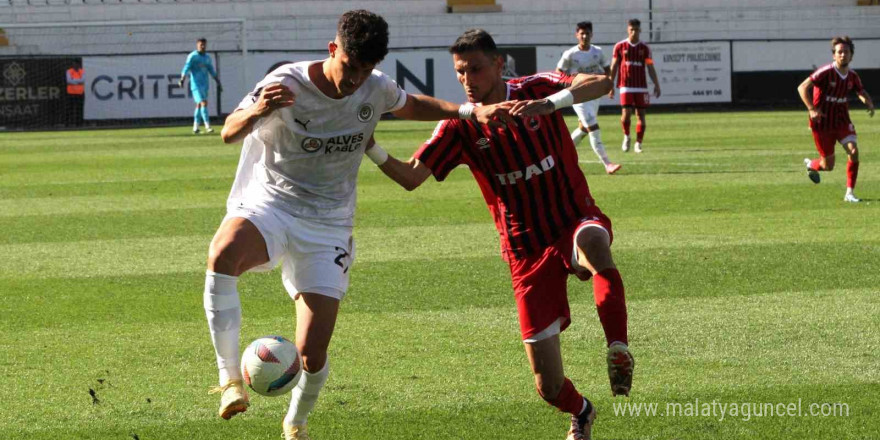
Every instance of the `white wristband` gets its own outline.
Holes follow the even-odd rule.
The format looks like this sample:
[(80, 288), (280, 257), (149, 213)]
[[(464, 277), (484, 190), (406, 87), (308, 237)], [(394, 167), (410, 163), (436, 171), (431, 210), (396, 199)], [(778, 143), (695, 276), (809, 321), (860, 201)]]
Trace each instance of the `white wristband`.
[(366, 151), (366, 155), (378, 166), (380, 166), (386, 162), (389, 156), (387, 152), (377, 144), (374, 144), (371, 148)]
[(574, 101), (574, 97), (570, 90), (566, 89), (561, 91), (547, 97), (548, 101), (554, 104), (554, 108), (558, 110), (565, 107), (569, 107), (573, 105)]
[(473, 103), (465, 103), (460, 106), (458, 111), (460, 119), (464, 119), (466, 120), (471, 119), (475, 106)]

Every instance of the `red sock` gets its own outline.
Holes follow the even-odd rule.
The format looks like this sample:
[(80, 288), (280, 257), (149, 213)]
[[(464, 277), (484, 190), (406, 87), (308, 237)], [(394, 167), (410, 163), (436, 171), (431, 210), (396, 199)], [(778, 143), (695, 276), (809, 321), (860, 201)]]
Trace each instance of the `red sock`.
[(816, 171), (820, 171), (821, 169), (821, 159), (815, 159), (810, 162), (810, 168)]
[(584, 404), (584, 398), (575, 388), (571, 381), (566, 377), (558, 395), (553, 399), (548, 399), (542, 395), (542, 396), (547, 402), (561, 411), (577, 415), (581, 414)]
[(627, 121), (623, 121), (621, 122), (624, 135), (627, 136), (631, 135), (630, 134), (630, 122), (628, 119)]
[(615, 267), (598, 272), (593, 278), (593, 284), (594, 296), (600, 321), (606, 336), (606, 340), (609, 345), (616, 340), (628, 344), (627, 325), (627, 315), (624, 286), (619, 272)]
[(857, 176), (858, 176), (859, 162), (848, 161), (847, 166), (847, 188), (854, 188), (856, 184)]
[(637, 139), (637, 142), (641, 143), (643, 139), (646, 127), (646, 124), (642, 124), (641, 122), (638, 122), (636, 126)]

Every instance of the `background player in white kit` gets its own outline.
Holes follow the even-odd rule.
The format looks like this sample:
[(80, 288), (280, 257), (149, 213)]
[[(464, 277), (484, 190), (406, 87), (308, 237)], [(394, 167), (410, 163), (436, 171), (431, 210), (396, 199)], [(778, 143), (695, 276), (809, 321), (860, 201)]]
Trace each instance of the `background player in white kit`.
[(219, 368), (220, 416), (226, 419), (246, 410), (249, 404), (239, 369), (239, 342), (241, 311), (236, 278), (247, 270), (270, 270), (281, 263), (283, 285), (296, 304), (296, 344), (302, 354), (304, 373), (292, 392), (290, 408), (282, 423), (285, 439), (309, 439), (304, 425), (329, 374), (327, 352), (341, 301), (349, 285), (349, 269), (356, 253), (352, 234), (357, 174), (365, 149), (382, 113), (391, 112), (405, 119), (434, 120), (475, 117), (484, 124), (493, 116), (504, 115), (509, 105), (474, 109), (474, 105), (458, 105), (424, 96), (408, 95), (384, 74), (373, 69), (388, 53), (388, 24), (379, 16), (365, 10), (348, 11), (339, 19), (335, 41), (328, 44), (329, 58), (283, 65), (266, 76), (227, 119), (221, 135), (226, 143), (245, 139), (236, 176), (227, 204), (227, 214), (210, 244), (204, 294), (204, 305)]
[[(588, 21), (577, 22), (575, 35), (579, 43), (563, 53), (557, 65), (557, 72), (573, 75), (580, 73), (609, 75), (608, 63), (600, 46), (591, 45), (592, 31), (592, 23)], [(597, 118), (600, 99), (589, 101), (572, 105), (578, 117), (578, 128), (571, 133), (571, 137), (576, 147), (585, 136), (589, 136), (591, 147), (602, 162), (608, 174), (613, 174), (620, 169), (621, 165), (612, 163), (608, 157), (601, 139), (601, 134)]]

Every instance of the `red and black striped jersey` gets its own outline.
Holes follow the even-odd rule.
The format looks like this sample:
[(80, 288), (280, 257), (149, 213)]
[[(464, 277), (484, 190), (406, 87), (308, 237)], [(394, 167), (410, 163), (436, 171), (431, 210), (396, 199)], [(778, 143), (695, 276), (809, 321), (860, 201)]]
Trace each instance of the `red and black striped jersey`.
[[(443, 181), (457, 165), (464, 164), (469, 167), (480, 188), (500, 235), (502, 252), (508, 261), (538, 252), (557, 241), (563, 231), (585, 216), (589, 207), (594, 204), (586, 179), (579, 167), (577, 153), (561, 113), (557, 111), (549, 115), (521, 119), (505, 127), (493, 128), (468, 120), (446, 120), (439, 123), (432, 136), (416, 153), (415, 157), (431, 170), (436, 180)], [(570, 85), (573, 77), (558, 73), (541, 73), (536, 75), (513, 79), (507, 82), (508, 100), (527, 100), (544, 98)]]
[(848, 108), (848, 96), (850, 92), (863, 93), (863, 86), (859, 76), (854, 70), (849, 69), (846, 75), (842, 75), (832, 63), (818, 69), (809, 76), (813, 84), (813, 105), (823, 113), (824, 117), (817, 121), (810, 120), (810, 127), (817, 130), (830, 130), (851, 124)]
[(613, 58), (618, 60), (618, 76), (616, 84), (621, 93), (635, 93), (648, 92), (646, 72), (647, 65), (653, 63), (650, 50), (646, 43), (640, 41), (634, 45), (627, 39), (619, 42), (614, 46), (612, 59)]

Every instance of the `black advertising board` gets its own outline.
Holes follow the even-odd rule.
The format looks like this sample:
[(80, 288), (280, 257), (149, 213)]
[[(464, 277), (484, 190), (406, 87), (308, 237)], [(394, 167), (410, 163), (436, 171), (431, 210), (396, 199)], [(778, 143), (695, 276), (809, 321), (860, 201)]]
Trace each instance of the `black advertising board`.
[(78, 125), (81, 121), (73, 121), (71, 115), (82, 115), (71, 108), (71, 103), (66, 92), (66, 71), (76, 62), (80, 62), (79, 58), (0, 58), (0, 126), (7, 129), (70, 126)]

